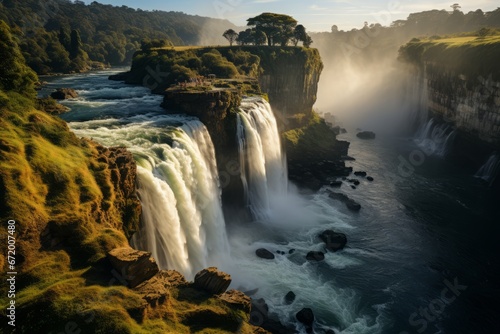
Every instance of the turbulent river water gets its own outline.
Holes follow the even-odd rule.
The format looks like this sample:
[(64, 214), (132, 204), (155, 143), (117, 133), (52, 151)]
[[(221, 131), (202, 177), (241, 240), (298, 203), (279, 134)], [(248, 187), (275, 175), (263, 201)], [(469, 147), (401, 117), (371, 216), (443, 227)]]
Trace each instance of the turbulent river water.
[[(240, 157), (254, 163), (260, 161), (258, 179), (263, 187), (256, 187), (250, 195), (256, 218), (252, 223), (234, 218), (224, 222), (212, 144), (204, 126), (195, 119), (182, 115), (168, 115), (159, 107), (162, 97), (149, 94), (147, 89), (106, 80), (113, 70), (79, 75), (44, 78), (48, 83), (42, 95), (57, 87), (72, 87), (80, 93), (79, 98), (62, 102), (72, 110), (61, 116), (78, 136), (90, 137), (102, 144), (127, 146), (138, 161), (139, 193), (145, 212), (142, 219), (145, 229), (130, 242), (151, 250), (161, 266), (179, 270), (190, 279), (200, 268), (215, 265), (233, 276), (232, 287), (247, 291), (259, 288), (253, 297), (265, 299), (272, 315), (304, 332), (304, 328), (295, 321), (295, 313), (304, 307), (310, 307), (316, 316), (315, 331), (322, 334), (329, 329), (344, 333), (496, 333), (500, 327), (496, 319), (499, 309), (500, 283), (499, 202), (478, 178), (445, 159), (444, 154), (432, 155), (408, 138), (378, 138), (373, 141), (363, 141), (350, 134), (340, 136), (351, 143), (349, 154), (357, 159), (348, 163), (356, 170), (365, 171), (375, 179), (372, 183), (360, 177), (360, 185), (354, 190), (345, 181), (340, 190), (362, 204), (360, 213), (350, 213), (342, 204), (329, 199), (325, 189), (315, 193), (299, 191), (292, 185), (276, 181), (284, 176), (275, 147), (268, 147), (273, 140), (263, 133), (259, 121), (269, 127), (266, 133), (272, 134), (272, 120), (266, 118), (266, 107), (254, 101), (245, 101), (239, 119), (238, 133), (241, 146), (261, 142), (253, 157)], [(305, 261), (305, 254), (312, 250), (324, 250), (316, 236), (326, 228), (347, 234), (348, 243), (345, 249), (336, 253), (327, 253), (324, 262), (314, 263)], [(264, 247), (273, 252), (284, 251), (271, 261), (256, 258), (254, 251)], [(266, 158), (277, 164), (267, 171), (269, 180), (262, 180)], [(291, 305), (286, 305), (283, 298), (289, 290), (298, 296)], [(243, 170), (247, 182), (253, 177), (250, 170)], [(269, 196), (264, 202), (260, 196)]]

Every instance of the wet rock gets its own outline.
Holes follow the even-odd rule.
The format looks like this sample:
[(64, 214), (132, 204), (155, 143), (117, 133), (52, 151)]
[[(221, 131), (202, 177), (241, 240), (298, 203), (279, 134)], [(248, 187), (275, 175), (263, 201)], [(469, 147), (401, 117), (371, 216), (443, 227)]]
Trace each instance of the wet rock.
[(195, 276), (193, 286), (196, 288), (202, 289), (212, 294), (217, 295), (222, 293), (226, 291), (229, 286), (231, 282), (231, 276), (228, 274), (221, 271), (214, 267), (209, 267), (198, 272)]
[(333, 230), (326, 230), (321, 233), (318, 236), (325, 244), (327, 250), (330, 251), (335, 252), (344, 248), (347, 242), (347, 238), (345, 234), (341, 233), (334, 232)]
[(256, 255), (261, 258), (266, 259), (274, 259), (275, 257), (275, 255), (266, 249), (262, 248), (256, 250)]
[(155, 260), (151, 257), (151, 253), (137, 250), (127, 247), (116, 248), (108, 252), (107, 256), (114, 269), (120, 274), (124, 281), (129, 287), (133, 288), (156, 275), (159, 271), (158, 265), (157, 265)]
[(58, 100), (62, 100), (74, 98), (78, 97), (78, 93), (73, 89), (69, 88), (59, 88), (54, 92), (49, 95), (54, 99)]
[[(355, 201), (344, 194), (330, 191), (328, 191), (329, 193), (329, 197), (336, 200), (340, 201), (345, 204), (348, 209), (352, 211), (358, 211), (361, 209), (361, 205)], [(355, 190), (355, 188), (353, 185), (352, 188), (353, 186)]]
[(341, 187), (342, 183), (341, 181), (332, 181), (330, 184), (330, 186), (335, 187)]
[(357, 190), (356, 186), (352, 185), (351, 184), (351, 188), (355, 190), (356, 188)]
[(342, 156), (342, 160), (347, 161), (353, 161), (357, 160), (353, 157), (346, 155), (344, 156)]
[(264, 329), (271, 333), (280, 334), (292, 334), (297, 332), (293, 327), (289, 327), (285, 326), (277, 319), (273, 318), (269, 316), (269, 308), (264, 299), (260, 299), (256, 300), (252, 300), (251, 307), (250, 319), (249, 321), (251, 325), (259, 326)]
[(286, 305), (289, 305), (293, 303), (296, 297), (295, 293), (294, 293), (291, 291), (289, 291), (285, 296), (284, 300)]
[(374, 181), (374, 178), (370, 176), (367, 176), (366, 179), (371, 182)]
[(313, 313), (312, 309), (308, 308), (304, 308), (296, 314), (296, 319), (300, 322), (307, 326), (307, 327), (311, 327), (313, 323), (315, 318)]
[(242, 292), (235, 290), (230, 290), (224, 293), (218, 297), (226, 304), (232, 309), (241, 310), (249, 314), (251, 310), (251, 299)]
[(288, 253), (291, 254), (292, 254), (297, 250), (294, 249), (290, 249)]
[(348, 179), (348, 182), (354, 184), (356, 186), (360, 185), (360, 181), (356, 179)]
[(128, 77), (129, 73), (130, 72), (123, 72), (118, 74), (110, 75), (108, 78), (108, 80), (117, 81), (126, 81)]
[(358, 133), (357, 134), (356, 136), (361, 139), (367, 139), (367, 140), (371, 139), (375, 139), (376, 136), (374, 132), (368, 131), (362, 131)]
[(315, 251), (311, 251), (306, 255), (306, 259), (309, 261), (320, 261), (324, 260), (325, 257), (323, 252)]
[(367, 175), (368, 174), (364, 171), (358, 171), (354, 172), (354, 175), (361, 177), (366, 177)]

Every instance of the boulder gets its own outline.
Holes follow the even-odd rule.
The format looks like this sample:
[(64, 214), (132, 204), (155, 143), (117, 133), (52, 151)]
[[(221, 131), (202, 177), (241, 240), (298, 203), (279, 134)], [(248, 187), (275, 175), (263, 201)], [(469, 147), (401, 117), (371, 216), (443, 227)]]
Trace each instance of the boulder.
[(150, 279), (140, 284), (136, 287), (134, 289), (137, 293), (141, 295), (143, 299), (147, 301), (151, 306), (156, 306), (162, 304), (169, 296), (169, 289), (172, 287), (176, 287), (188, 284), (183, 275), (178, 272), (174, 270), (162, 270)]
[(113, 267), (123, 279), (123, 283), (133, 288), (156, 275), (159, 271), (158, 265), (157, 265), (155, 260), (151, 257), (151, 253), (137, 250), (127, 247), (116, 248), (108, 252), (107, 256)]
[(374, 181), (374, 178), (370, 176), (367, 176), (366, 179), (371, 182)]
[[(361, 209), (361, 205), (355, 201), (344, 194), (331, 191), (327, 191), (329, 192), (329, 197), (336, 200), (340, 201), (345, 204), (348, 209), (352, 211), (358, 211)], [(353, 186), (355, 190), (355, 187)]]
[(330, 186), (335, 187), (341, 187), (342, 183), (342, 181), (339, 181), (338, 180), (330, 182)]
[(241, 310), (249, 314), (251, 310), (251, 298), (246, 295), (242, 292), (235, 290), (230, 290), (217, 297), (221, 300), (232, 309)]
[(306, 255), (306, 259), (309, 261), (320, 261), (324, 260), (325, 257), (323, 252), (315, 251), (311, 251)]
[(354, 175), (361, 177), (365, 177), (367, 176), (367, 172), (363, 171), (358, 171), (354, 172)]
[(216, 295), (221, 294), (225, 292), (229, 286), (231, 282), (231, 276), (228, 274), (220, 271), (214, 267), (210, 267), (202, 270), (195, 275), (193, 286), (196, 288), (202, 289), (212, 294)]
[(54, 92), (49, 95), (54, 99), (58, 100), (62, 100), (74, 98), (78, 97), (78, 93), (73, 89), (69, 88), (59, 88)]
[(375, 139), (376, 136), (374, 132), (368, 131), (362, 131), (358, 133), (357, 134), (356, 136), (361, 139)]
[(307, 327), (311, 327), (313, 323), (315, 318), (313, 313), (312, 309), (308, 308), (304, 308), (296, 314), (296, 319), (300, 322), (307, 326)]
[(286, 305), (289, 305), (293, 303), (296, 297), (295, 293), (294, 293), (291, 291), (290, 291), (285, 295), (284, 300)]
[(261, 258), (266, 259), (274, 259), (275, 257), (275, 255), (266, 249), (262, 248), (256, 250), (256, 255)]
[(296, 253), (295, 252), (296, 250), (295, 249), (291, 249), (287, 252), (290, 254)]
[(345, 234), (341, 233), (334, 232), (333, 230), (326, 230), (324, 231), (317, 236), (324, 242), (327, 249), (329, 251), (335, 252), (344, 248), (347, 242), (347, 238)]

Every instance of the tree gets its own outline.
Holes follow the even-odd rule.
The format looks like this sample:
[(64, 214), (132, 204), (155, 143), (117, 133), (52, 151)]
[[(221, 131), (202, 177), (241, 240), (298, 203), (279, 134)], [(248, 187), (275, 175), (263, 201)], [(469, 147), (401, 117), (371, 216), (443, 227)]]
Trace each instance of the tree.
[(62, 27), (60, 27), (59, 36), (59, 42), (63, 45), (65, 49), (69, 51), (70, 49), (71, 44), (71, 40), (70, 36), (66, 30)]
[(450, 6), (453, 10), (454, 12), (459, 10), (461, 7), (458, 3), (455, 3)]
[(69, 53), (70, 51), (70, 57), (73, 59), (77, 57), (80, 53), (81, 52), (82, 42), (78, 30), (73, 30), (71, 31), (70, 44), (70, 48)]
[(332, 25), (331, 30), (332, 33), (337, 33), (339, 30), (337, 25)]
[(247, 29), (243, 31), (242, 31), (239, 33), (237, 39), (236, 37), (236, 42), (240, 45), (248, 45), (254, 42), (252, 29)]
[(0, 20), (0, 59), (2, 60), (0, 63), (0, 91), (14, 91), (26, 96), (32, 97), (36, 97), (36, 91), (33, 85), (39, 80), (31, 68), (26, 65), (25, 60), (18, 45), (12, 36), (10, 28), (4, 21)]
[(302, 25), (297, 25), (294, 30), (294, 32), (292, 40), (293, 41), (295, 46), (297, 45), (298, 41), (302, 41), (304, 46), (308, 47), (312, 44), (312, 40), (310, 36), (308, 35), (304, 26)]
[(262, 31), (266, 35), (267, 41), (269, 46), (273, 46), (279, 43), (285, 46), (293, 35), (293, 30), (297, 24), (297, 21), (292, 17), (287, 15), (271, 13), (263, 13), (247, 20), (247, 25), (255, 28), (256, 31)]
[(232, 29), (229, 29), (225, 31), (222, 36), (228, 40), (230, 44), (231, 47), (235, 41), (238, 37), (238, 33)]
[(259, 30), (255, 30), (257, 31), (253, 31), (253, 34), (254, 44), (260, 46), (260, 45), (264, 45), (267, 41), (267, 38), (264, 32)]

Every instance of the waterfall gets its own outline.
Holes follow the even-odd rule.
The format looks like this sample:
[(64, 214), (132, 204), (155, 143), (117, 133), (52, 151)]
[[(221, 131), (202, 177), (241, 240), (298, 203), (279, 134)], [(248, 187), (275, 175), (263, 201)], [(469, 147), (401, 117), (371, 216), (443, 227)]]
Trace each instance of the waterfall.
[(125, 125), (98, 120), (71, 125), (74, 131), (79, 135), (93, 138), (104, 145), (110, 146), (117, 145), (125, 146), (132, 152), (137, 163), (137, 190), (142, 206), (142, 229), (131, 238), (131, 244), (134, 248), (150, 251), (161, 269), (176, 269), (191, 280), (199, 270), (211, 266), (220, 266), (224, 264), (229, 252), (220, 196), (220, 192), (214, 148), (209, 134), (206, 128), (199, 120), (181, 119), (183, 126), (176, 128), (171, 125), (179, 122), (170, 116), (163, 115), (154, 117), (144, 116), (130, 117), (126, 122), (132, 121)]
[(436, 122), (432, 117), (428, 122), (422, 125), (415, 135), (415, 141), (419, 147), (421, 147), (427, 155), (432, 156), (446, 157), (450, 151), (453, 145), (457, 132), (449, 124)]
[(277, 123), (270, 105), (264, 100), (260, 98), (248, 98), (243, 100), (237, 118), (237, 135), (239, 146), (241, 177), (245, 192), (246, 202), (255, 219), (259, 220), (268, 219), (271, 214), (270, 210), (273, 198), (285, 196), (287, 192), (287, 176), (286, 163), (281, 144)]
[(487, 182), (491, 186), (495, 180), (500, 169), (500, 156), (497, 152), (493, 152), (489, 157), (485, 163), (481, 166), (474, 176), (483, 180)]

